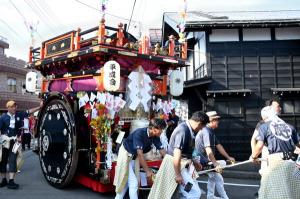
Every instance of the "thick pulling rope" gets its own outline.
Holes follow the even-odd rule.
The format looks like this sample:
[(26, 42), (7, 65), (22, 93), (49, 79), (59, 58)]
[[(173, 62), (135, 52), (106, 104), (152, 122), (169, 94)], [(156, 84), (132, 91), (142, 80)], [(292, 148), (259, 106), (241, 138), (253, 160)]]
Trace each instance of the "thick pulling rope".
[[(245, 161), (233, 164), (227, 165), (219, 168), (224, 169), (229, 168), (242, 165), (247, 164), (253, 162), (253, 160), (247, 160)], [(214, 168), (210, 169), (201, 171), (198, 172), (199, 175), (214, 171), (218, 168)], [(259, 158), (256, 160), (261, 161), (267, 161), (267, 159), (263, 158)]]

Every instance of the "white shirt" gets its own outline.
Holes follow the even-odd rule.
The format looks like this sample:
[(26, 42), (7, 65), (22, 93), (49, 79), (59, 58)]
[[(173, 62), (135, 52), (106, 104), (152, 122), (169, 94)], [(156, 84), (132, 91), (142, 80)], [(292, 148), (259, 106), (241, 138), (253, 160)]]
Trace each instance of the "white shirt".
[(29, 119), (28, 118), (24, 118), (24, 124), (23, 129), (24, 127), (24, 133), (30, 133), (29, 130)]
[(9, 128), (13, 128), (14, 130), (15, 126), (15, 115), (11, 115), (9, 112), (6, 114), (10, 116), (10, 123)]

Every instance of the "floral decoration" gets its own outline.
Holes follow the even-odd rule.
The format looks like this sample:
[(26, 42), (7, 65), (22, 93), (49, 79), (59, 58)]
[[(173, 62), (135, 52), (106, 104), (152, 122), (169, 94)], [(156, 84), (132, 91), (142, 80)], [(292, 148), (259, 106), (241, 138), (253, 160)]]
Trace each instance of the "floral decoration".
[(96, 153), (98, 153), (101, 151), (106, 151), (106, 144), (110, 135), (111, 131), (111, 126), (113, 122), (113, 120), (110, 116), (106, 107), (102, 104), (96, 104), (96, 106), (95, 106), (98, 113), (98, 116), (92, 119), (90, 123), (90, 127), (91, 126), (93, 130), (93, 134), (95, 137), (97, 141), (97, 143), (99, 143), (96, 149)]

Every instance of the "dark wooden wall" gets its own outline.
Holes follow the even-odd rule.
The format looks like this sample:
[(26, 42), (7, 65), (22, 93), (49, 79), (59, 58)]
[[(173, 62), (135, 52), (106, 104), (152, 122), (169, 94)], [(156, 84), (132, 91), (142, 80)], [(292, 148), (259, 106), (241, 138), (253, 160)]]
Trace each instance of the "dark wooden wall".
[[(274, 95), (270, 88), (300, 88), (300, 40), (273, 41), (235, 42), (207, 42), (207, 52), (209, 56), (208, 69), (208, 73), (212, 78), (212, 82), (208, 86), (207, 90), (247, 89), (251, 89), (253, 93), (245, 95), (241, 93), (222, 94), (210, 95), (206, 98), (207, 102), (206, 107), (207, 110), (216, 110), (222, 114), (222, 119), (217, 133), (222, 143), (228, 151), (241, 160), (248, 158), (250, 154), (250, 138), (257, 123), (260, 119), (260, 111), (266, 101)], [(287, 108), (283, 110), (281, 117), (296, 127), (300, 132), (300, 94), (296, 92), (286, 93), (281, 94), (280, 92), (276, 94), (282, 99), (282, 106)], [(292, 107), (293, 111), (287, 110)]]

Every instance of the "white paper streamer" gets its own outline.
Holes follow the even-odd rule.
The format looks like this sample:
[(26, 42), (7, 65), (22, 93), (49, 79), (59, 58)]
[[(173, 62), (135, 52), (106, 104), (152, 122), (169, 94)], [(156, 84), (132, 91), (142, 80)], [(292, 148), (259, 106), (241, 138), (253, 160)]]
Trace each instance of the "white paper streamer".
[(96, 95), (93, 93), (92, 92), (89, 100), (90, 102), (94, 102), (95, 98), (96, 100)]
[(146, 74), (145, 73), (141, 67), (140, 67), (138, 72), (135, 71), (130, 73), (131, 74), (127, 77), (131, 80), (128, 86), (128, 87), (130, 91), (129, 97), (131, 101), (130, 105), (129, 103), (129, 108), (133, 110), (137, 110), (136, 109), (140, 103), (141, 103), (144, 108), (145, 112), (148, 112), (150, 107), (148, 104), (149, 100), (151, 100), (151, 93), (150, 95), (151, 89), (151, 84), (152, 82), (150, 77)]
[(110, 110), (112, 110), (114, 107), (114, 96), (109, 93), (106, 93), (106, 100), (105, 104), (107, 109)]
[(112, 169), (112, 160), (113, 156), (112, 147), (112, 141), (110, 137), (108, 139), (107, 146), (106, 161), (106, 165), (108, 169)]
[(97, 102), (101, 104), (105, 105), (106, 97), (105, 93), (103, 93), (97, 92), (97, 96), (96, 99), (97, 97)]

